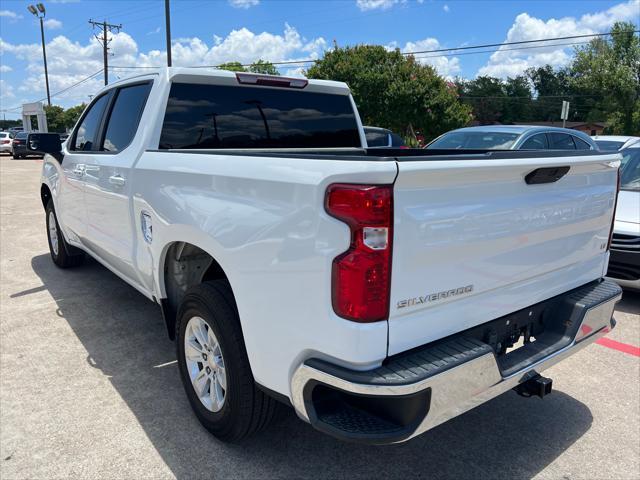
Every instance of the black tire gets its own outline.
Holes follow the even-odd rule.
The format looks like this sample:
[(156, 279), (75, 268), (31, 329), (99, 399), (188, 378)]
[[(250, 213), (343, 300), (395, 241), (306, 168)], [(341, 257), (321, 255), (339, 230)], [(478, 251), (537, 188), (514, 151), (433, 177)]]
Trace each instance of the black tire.
[[(190, 403), (197, 417), (204, 427), (220, 440), (227, 442), (238, 442), (265, 428), (277, 415), (283, 405), (260, 390), (255, 383), (251, 370), (244, 343), (236, 306), (229, 283), (224, 280), (215, 280), (192, 287), (188, 290), (179, 307), (177, 317), (177, 355), (181, 380)], [(207, 409), (199, 399), (192, 384), (187, 368), (184, 343), (188, 321), (195, 316), (202, 318), (213, 331), (220, 345), (226, 371), (227, 387), (222, 407), (217, 413)]]
[(23, 157), (19, 154), (14, 154), (13, 157), (15, 159), (20, 159)]
[[(50, 253), (53, 261), (59, 268), (69, 268), (77, 266), (83, 263), (84, 259), (84, 255), (82, 251), (77, 248), (70, 245), (65, 240), (59, 227), (53, 204), (53, 200), (49, 200), (45, 210), (46, 214), (46, 221), (47, 237)], [(55, 224), (55, 229), (58, 241), (56, 250), (52, 242), (52, 236), (50, 230), (50, 223), (52, 219)]]

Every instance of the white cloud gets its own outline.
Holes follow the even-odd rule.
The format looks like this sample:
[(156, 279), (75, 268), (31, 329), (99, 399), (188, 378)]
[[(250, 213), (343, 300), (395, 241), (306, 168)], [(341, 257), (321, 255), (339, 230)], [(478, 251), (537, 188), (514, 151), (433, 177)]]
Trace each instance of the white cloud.
[[(607, 30), (617, 21), (638, 21), (640, 10), (640, 0), (631, 0), (614, 6), (605, 11), (584, 15), (578, 19), (574, 17), (566, 17), (558, 19), (552, 18), (546, 21), (532, 16), (526, 13), (519, 14), (507, 34), (506, 42), (513, 42), (549, 38), (601, 33)], [(549, 64), (555, 67), (560, 67), (568, 64), (572, 58), (573, 46), (565, 44), (571, 40), (559, 40), (554, 42), (526, 44), (527, 47), (542, 45), (546, 47), (524, 50), (510, 50), (514, 46), (503, 46), (496, 52), (492, 54), (487, 64), (478, 70), (478, 75), (488, 75), (500, 77), (514, 76), (522, 73), (525, 69)]]
[(6, 99), (11, 100), (16, 97), (13, 91), (13, 87), (9, 84), (3, 79), (0, 79), (0, 104), (4, 109), (5, 105), (4, 100)]
[(48, 30), (53, 30), (62, 28), (63, 24), (62, 22), (56, 19), (51, 18), (46, 20), (45, 19), (44, 24), (45, 28), (50, 29)]
[(260, 0), (229, 0), (229, 4), (234, 7), (237, 8), (247, 9), (253, 6), (255, 6), (259, 4)]
[[(415, 54), (416, 61), (422, 64), (433, 66), (440, 75), (450, 78), (454, 77), (460, 73), (461, 70), (459, 58), (455, 57), (438, 56), (432, 53)], [(413, 42), (407, 42), (401, 50), (403, 52), (429, 51), (441, 49), (442, 46), (436, 38), (426, 38)], [(397, 43), (392, 43), (386, 47), (393, 48), (397, 47)]]
[[(255, 33), (246, 28), (231, 31), (226, 37), (213, 37), (207, 41), (197, 38), (180, 38), (174, 41), (172, 48), (172, 59), (175, 66), (216, 65), (230, 61), (250, 63), (259, 59), (274, 61), (298, 60), (304, 58), (319, 58), (326, 47), (326, 41), (321, 37), (306, 39), (292, 26), (286, 24), (282, 33)], [(47, 43), (47, 57), (51, 92), (56, 92), (70, 86), (102, 68), (102, 46), (93, 36), (85, 43), (71, 40), (60, 34)], [(17, 105), (25, 101), (32, 101), (45, 96), (41, 46), (39, 42), (30, 44), (14, 44), (0, 39), (0, 54), (16, 58), (26, 65), (27, 76), (21, 82), (5, 86), (0, 101), (5, 105), (8, 100)], [(109, 64), (116, 67), (145, 67), (166, 65), (166, 54), (163, 50), (140, 51), (138, 45), (130, 35), (121, 31), (112, 36)], [(54, 97), (54, 102), (63, 106), (70, 106), (88, 100), (88, 95), (93, 94), (103, 86), (102, 74), (95, 77), (59, 96)], [(138, 74), (147, 70), (141, 69), (114, 69), (109, 70), (110, 79)]]
[(13, 68), (7, 65), (3, 65), (5, 64), (1, 65), (0, 66), (0, 73), (5, 73), (9, 72), (13, 70)]
[(444, 4), (443, 7), (443, 11), (447, 13), (450, 11), (450, 6), (449, 8), (448, 4)]
[(23, 18), (23, 16), (13, 11), (9, 10), (0, 10), (0, 17), (2, 17), (7, 18), (11, 20), (15, 20)]
[(387, 9), (398, 3), (404, 3), (405, 0), (357, 0), (356, 3), (357, 7), (362, 11), (372, 10), (377, 9)]

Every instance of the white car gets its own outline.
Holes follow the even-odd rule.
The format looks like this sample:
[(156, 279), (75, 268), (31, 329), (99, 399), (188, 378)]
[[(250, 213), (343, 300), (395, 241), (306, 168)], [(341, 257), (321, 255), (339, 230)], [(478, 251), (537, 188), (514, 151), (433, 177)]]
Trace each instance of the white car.
[(629, 147), (633, 145), (640, 145), (640, 137), (632, 136), (599, 135), (591, 137), (595, 142), (601, 151), (618, 151)]
[(192, 408), (202, 424), (221, 440), (239, 441), (267, 425), (283, 402), (313, 427), (341, 439), (376, 444), (402, 442), (513, 388), (525, 396), (549, 394), (552, 382), (539, 373), (608, 333), (616, 325), (611, 315), (622, 289), (605, 279), (621, 155), (590, 150), (475, 152), (367, 148), (364, 131), (348, 87), (344, 83), (197, 69), (171, 68), (110, 84), (97, 94), (84, 112), (63, 149), (56, 134), (30, 134), (26, 148), (46, 152), (40, 189), (52, 261), (61, 268), (76, 266), (87, 253), (161, 307), (170, 338), (176, 340), (178, 370)]
[(12, 154), (12, 140), (13, 136), (10, 132), (2, 131), (0, 134), (0, 153), (7, 153)]
[(622, 164), (620, 170), (620, 190), (618, 198), (611, 249), (611, 253), (607, 276), (613, 279), (625, 288), (640, 290), (640, 141), (620, 152), (623, 156)]

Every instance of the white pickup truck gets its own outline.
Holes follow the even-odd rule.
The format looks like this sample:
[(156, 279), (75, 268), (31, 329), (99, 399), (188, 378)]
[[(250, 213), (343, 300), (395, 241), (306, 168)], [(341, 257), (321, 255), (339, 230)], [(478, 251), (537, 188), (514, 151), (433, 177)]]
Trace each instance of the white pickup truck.
[(27, 148), (47, 152), (40, 187), (52, 260), (62, 269), (80, 264), (87, 253), (161, 307), (170, 338), (176, 340), (179, 371), (189, 401), (201, 423), (221, 440), (237, 441), (265, 427), (283, 402), (318, 430), (345, 440), (377, 444), (402, 442), (513, 388), (524, 396), (549, 394), (552, 382), (538, 373), (607, 333), (616, 324), (611, 315), (622, 290), (603, 278), (607, 268), (620, 155), (593, 151), (457, 151), (368, 148), (359, 116), (347, 86), (343, 83), (194, 69), (172, 68), (108, 85), (92, 100), (63, 148), (56, 134), (31, 134)]

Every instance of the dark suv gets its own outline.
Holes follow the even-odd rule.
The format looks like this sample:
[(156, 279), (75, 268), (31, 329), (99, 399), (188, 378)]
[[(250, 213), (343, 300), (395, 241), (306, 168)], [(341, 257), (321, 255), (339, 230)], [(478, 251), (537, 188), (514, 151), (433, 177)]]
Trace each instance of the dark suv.
[(29, 155), (34, 155), (43, 157), (44, 153), (27, 149), (27, 140), (29, 133), (27, 132), (18, 132), (12, 142), (12, 153), (14, 159), (19, 159), (27, 157)]

